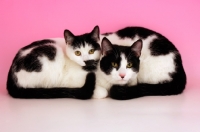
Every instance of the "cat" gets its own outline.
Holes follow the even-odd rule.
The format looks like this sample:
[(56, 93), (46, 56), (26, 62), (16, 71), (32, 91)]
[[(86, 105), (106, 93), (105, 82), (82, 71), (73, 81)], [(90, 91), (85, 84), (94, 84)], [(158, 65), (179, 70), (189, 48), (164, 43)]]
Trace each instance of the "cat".
[(140, 62), (139, 57), (141, 53), (142, 45), (142, 40), (140, 39), (135, 42), (130, 46), (124, 46), (113, 44), (105, 37), (102, 39), (101, 46), (101, 51), (102, 55), (98, 67), (97, 65), (96, 78), (96, 86), (94, 91), (93, 98), (104, 98), (108, 96), (108, 92), (110, 88), (114, 85), (124, 85), (126, 84), (133, 85), (137, 84), (137, 74), (139, 70), (139, 64)]
[[(100, 60), (97, 73), (97, 84), (94, 91), (93, 98), (104, 98), (108, 96), (114, 99), (123, 100), (136, 98), (145, 96), (176, 95), (181, 93), (184, 91), (186, 83), (186, 75), (182, 63), (181, 55), (175, 46), (166, 38), (162, 35), (156, 32), (146, 28), (140, 27), (126, 27), (115, 32), (102, 34), (99, 39), (103, 40), (102, 42), (102, 51), (103, 56)], [(138, 49), (141, 48), (141, 53), (139, 52), (134, 54), (129, 51), (125, 52), (120, 52), (124, 47), (112, 48), (111, 47), (108, 55), (105, 48), (112, 43), (122, 46), (130, 46), (134, 43), (138, 44), (138, 40), (139, 42)], [(129, 64), (128, 59), (131, 55), (137, 60), (132, 63), (135, 70), (132, 71), (124, 67)], [(127, 82), (123, 84), (120, 80), (121, 78), (125, 79), (132, 72), (134, 72), (134, 76)], [(105, 42), (109, 43), (109, 42), (105, 41), (104, 36), (109, 40), (110, 44), (106, 45)], [(123, 65), (124, 70), (120, 70), (120, 65)], [(112, 67), (112, 62), (117, 63)], [(129, 56), (120, 54), (129, 54)], [(108, 60), (104, 61), (106, 57)], [(136, 68), (138, 64), (138, 69)], [(139, 60), (136, 59), (138, 57)], [(118, 60), (122, 60), (121, 62)]]
[(96, 77), (94, 73), (97, 67), (98, 62), (100, 57), (99, 31), (99, 27), (95, 26), (92, 32), (81, 35), (76, 36), (68, 30), (64, 30), (64, 39), (62, 38), (47, 39), (34, 42), (20, 49), (16, 55), (13, 61), (8, 74), (7, 83), (7, 88), (8, 92), (12, 97), (17, 98), (67, 98), (88, 99), (92, 96), (95, 85)]

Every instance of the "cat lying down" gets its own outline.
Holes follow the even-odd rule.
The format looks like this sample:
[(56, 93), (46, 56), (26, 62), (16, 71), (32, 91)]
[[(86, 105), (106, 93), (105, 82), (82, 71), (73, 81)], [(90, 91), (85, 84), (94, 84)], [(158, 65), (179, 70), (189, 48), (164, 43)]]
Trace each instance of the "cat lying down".
[(127, 27), (112, 33), (108, 33), (100, 35), (98, 25), (92, 31), (92, 32), (77, 36), (73, 35), (69, 30), (65, 30), (64, 34), (64, 38), (43, 40), (34, 42), (31, 44), (19, 50), (13, 61), (8, 75), (7, 88), (8, 92), (12, 97), (19, 98), (75, 98), (79, 99), (100, 98), (104, 98), (109, 96), (114, 99), (123, 100), (146, 96), (159, 95), (174, 95), (182, 93), (186, 84), (186, 75), (184, 71), (180, 54), (174, 45), (166, 38), (160, 34), (148, 29), (140, 27)]
[(69, 30), (64, 30), (64, 38), (50, 39), (43, 40), (34, 42), (27, 46), (26, 46), (19, 50), (13, 61), (8, 75), (7, 86), (8, 93), (15, 98), (69, 98), (86, 99), (91, 98), (95, 85), (96, 78), (93, 72), (95, 70), (100, 57), (99, 31), (99, 27), (97, 25), (91, 32), (81, 35), (76, 36), (72, 34)]

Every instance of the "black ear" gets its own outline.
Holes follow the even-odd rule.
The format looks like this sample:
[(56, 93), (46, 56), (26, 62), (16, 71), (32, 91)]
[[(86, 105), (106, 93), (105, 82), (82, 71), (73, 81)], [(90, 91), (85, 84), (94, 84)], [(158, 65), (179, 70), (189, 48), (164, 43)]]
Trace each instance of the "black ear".
[(131, 50), (135, 52), (137, 57), (140, 57), (143, 44), (142, 40), (140, 39), (138, 40), (132, 44), (131, 49)]
[(95, 26), (91, 33), (90, 33), (92, 38), (96, 41), (99, 41), (100, 39), (100, 31), (99, 26)]
[(106, 55), (109, 51), (113, 50), (112, 44), (105, 36), (102, 40), (101, 45), (101, 51), (102, 55)]
[(64, 33), (64, 37), (67, 44), (71, 44), (73, 41), (75, 36), (68, 30), (65, 30)]

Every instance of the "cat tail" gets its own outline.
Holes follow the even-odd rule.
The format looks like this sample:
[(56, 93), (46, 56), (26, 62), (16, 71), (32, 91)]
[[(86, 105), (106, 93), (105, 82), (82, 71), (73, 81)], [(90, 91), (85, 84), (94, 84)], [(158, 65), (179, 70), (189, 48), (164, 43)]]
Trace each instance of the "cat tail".
[(94, 73), (89, 73), (87, 74), (85, 84), (80, 88), (57, 88), (57, 87), (46, 89), (48, 88), (25, 88), (17, 87), (10, 73), (9, 73), (8, 77), (7, 86), (8, 93), (13, 97), (15, 98), (34, 99), (40, 99), (59, 98), (66, 98), (85, 99), (89, 99), (92, 97), (93, 93), (95, 87), (96, 77)]
[(147, 83), (138, 84), (134, 86), (121, 86), (117, 85), (113, 86), (110, 90), (110, 97), (114, 99), (123, 100), (137, 98), (145, 96), (158, 96), (175, 95), (180, 94), (184, 91), (186, 83), (186, 76), (184, 71), (179, 77), (175, 75), (172, 81), (168, 82), (161, 83), (157, 84), (145, 84)]

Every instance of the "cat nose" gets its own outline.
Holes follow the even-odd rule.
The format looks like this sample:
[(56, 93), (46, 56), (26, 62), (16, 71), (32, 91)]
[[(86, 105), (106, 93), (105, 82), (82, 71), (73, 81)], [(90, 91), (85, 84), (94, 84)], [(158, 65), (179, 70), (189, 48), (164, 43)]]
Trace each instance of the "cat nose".
[(87, 66), (92, 65), (94, 64), (94, 60), (87, 60), (89, 61), (84, 61)]
[(119, 76), (123, 79), (125, 76), (125, 74), (119, 74)]

